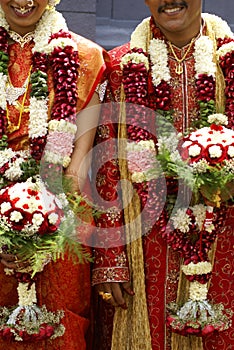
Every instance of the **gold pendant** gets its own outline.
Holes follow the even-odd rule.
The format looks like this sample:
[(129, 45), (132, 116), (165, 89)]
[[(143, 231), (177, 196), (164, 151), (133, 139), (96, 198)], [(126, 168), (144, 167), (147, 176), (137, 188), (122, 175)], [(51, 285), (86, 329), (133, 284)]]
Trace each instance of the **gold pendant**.
[(183, 72), (183, 67), (180, 62), (176, 67), (176, 70), (175, 70), (178, 75), (181, 75)]

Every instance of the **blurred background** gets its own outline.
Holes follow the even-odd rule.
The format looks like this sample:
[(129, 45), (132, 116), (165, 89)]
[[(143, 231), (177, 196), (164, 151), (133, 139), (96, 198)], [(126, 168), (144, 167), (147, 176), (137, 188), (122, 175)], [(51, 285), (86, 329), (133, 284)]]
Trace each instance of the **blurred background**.
[[(73, 31), (90, 39), (95, 41), (105, 48), (109, 49), (122, 44), (129, 40), (131, 32), (140, 21), (149, 15), (148, 7), (145, 4), (144, 0), (61, 0), (61, 4), (57, 6), (58, 10), (62, 12), (67, 21), (69, 28)], [(203, 0), (203, 12), (207, 12), (218, 15), (227, 21), (234, 32), (234, 0)]]

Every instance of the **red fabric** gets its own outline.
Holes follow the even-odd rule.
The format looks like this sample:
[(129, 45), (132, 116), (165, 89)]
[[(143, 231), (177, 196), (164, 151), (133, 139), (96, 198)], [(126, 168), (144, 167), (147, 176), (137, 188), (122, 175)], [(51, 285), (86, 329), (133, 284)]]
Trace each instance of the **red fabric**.
[[(72, 260), (65, 257), (64, 260), (53, 263), (49, 263), (44, 269), (42, 273), (39, 273), (36, 285), (38, 302), (39, 306), (45, 304), (48, 311), (65, 310), (65, 315), (62, 321), (65, 327), (65, 335), (52, 341), (45, 341), (34, 344), (17, 342), (13, 343), (9, 343), (0, 339), (0, 349), (17, 350), (60, 350), (87, 350), (91, 348), (92, 334), (92, 330), (90, 326), (91, 312), (91, 290), (90, 267), (90, 263), (78, 264), (73, 264)], [(78, 87), (79, 98), (77, 108), (77, 112), (86, 106), (98, 84), (101, 80), (105, 69), (104, 54), (102, 49), (95, 44), (77, 35), (72, 34), (77, 43), (79, 55), (80, 67)], [(32, 54), (31, 50), (33, 45), (30, 43), (21, 48), (19, 44), (14, 44), (10, 46), (10, 55), (9, 72), (13, 86), (22, 86), (30, 70)], [(19, 120), (19, 111), (13, 106), (9, 106), (9, 117), (11, 122), (15, 124), (19, 123), (19, 129), (9, 135), (9, 146), (16, 150), (28, 148), (28, 115), (27, 111), (21, 115), (23, 119)], [(3, 267), (0, 263), (0, 280), (1, 286), (0, 301), (0, 305), (9, 307), (17, 304), (17, 282), (14, 276), (7, 276), (4, 272)], [(53, 92), (53, 85), (52, 78), (49, 74), (50, 102), (50, 106), (52, 104)], [(30, 91), (28, 91), (25, 103), (26, 108), (29, 104), (29, 99)], [(85, 234), (91, 235), (90, 229)], [(22, 95), (18, 101), (22, 103)]]
[[(161, 236), (159, 228), (155, 225), (151, 231), (143, 238), (143, 243), (145, 264), (146, 288), (149, 318), (150, 322), (153, 350), (170, 350), (170, 332), (166, 329), (165, 320), (166, 314), (165, 307), (166, 303), (174, 301), (176, 297), (179, 274), (180, 259), (178, 255), (170, 250)], [(223, 228), (219, 235), (214, 268), (209, 293), (212, 300), (216, 303), (220, 302), (224, 303), (225, 307), (233, 309), (233, 278), (234, 208), (229, 208), (226, 213), (226, 219), (223, 223)], [(184, 63), (186, 67), (183, 74), (179, 77), (175, 72), (175, 62), (173, 56), (169, 58), (170, 71), (173, 79), (173, 88), (172, 103), (175, 114), (175, 126), (178, 131), (184, 131), (192, 120), (196, 117), (198, 110), (195, 91), (194, 72), (194, 59), (191, 52)], [(110, 350), (112, 325), (114, 309), (98, 300), (96, 321), (98, 333), (98, 340), (96, 340), (95, 350)], [(112, 97), (118, 102), (120, 98), (121, 72), (119, 64), (121, 57), (129, 50), (129, 43), (111, 51), (112, 67), (109, 90), (106, 102), (111, 101)], [(103, 112), (103, 122), (109, 124), (99, 128), (97, 136), (97, 142), (108, 141), (113, 147), (104, 147), (105, 159), (113, 159), (113, 149), (117, 146), (115, 138), (118, 136), (117, 125), (106, 122), (112, 113)], [(230, 350), (234, 348), (233, 327), (227, 331), (204, 338), (204, 350)], [(108, 192), (108, 197), (120, 201), (121, 193), (116, 182), (117, 177), (112, 178), (101, 169), (103, 183), (97, 183), (98, 190), (104, 198)], [(140, 186), (142, 203), (144, 203), (144, 188)], [(108, 265), (109, 251), (102, 260)], [(112, 169), (112, 174), (118, 174), (118, 167), (116, 162), (116, 170)], [(148, 130), (152, 130), (152, 125), (149, 118)], [(152, 187), (156, 186), (152, 181), (150, 190), (158, 191)], [(121, 226), (121, 217), (116, 225)], [(100, 152), (98, 160), (102, 159)], [(116, 282), (120, 281), (117, 277)]]

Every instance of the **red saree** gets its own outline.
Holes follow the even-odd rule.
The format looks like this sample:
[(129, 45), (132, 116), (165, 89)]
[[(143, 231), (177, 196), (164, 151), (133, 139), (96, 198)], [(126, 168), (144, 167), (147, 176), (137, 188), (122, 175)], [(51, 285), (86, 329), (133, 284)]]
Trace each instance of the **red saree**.
[[(43, 350), (76, 350), (81, 350), (90, 349), (91, 345), (92, 335), (90, 324), (91, 313), (90, 311), (91, 297), (90, 274), (90, 264), (87, 263), (74, 265), (71, 260), (65, 257), (65, 259), (50, 263), (45, 267), (42, 273), (38, 273), (36, 284), (38, 305), (45, 305), (49, 311), (64, 310), (65, 315), (62, 321), (65, 327), (65, 332), (63, 336), (51, 341), (42, 341), (35, 344), (31, 343), (15, 342), (10, 343), (0, 338), (0, 349), (16, 350), (30, 350), (34, 349)], [(79, 76), (77, 89), (79, 97), (77, 108), (77, 112), (83, 109), (89, 102), (97, 86), (101, 81), (105, 70), (104, 53), (101, 48), (88, 40), (72, 33), (73, 38), (77, 43), (77, 47), (79, 54)], [(29, 103), (30, 85), (26, 95), (19, 98), (17, 106), (8, 105), (8, 121), (10, 125), (16, 126), (15, 131), (11, 129), (8, 134), (9, 140), (9, 146), (16, 150), (28, 149), (28, 111), (27, 107)], [(29, 43), (22, 48), (16, 42), (10, 46), (10, 53), (9, 74), (13, 85), (21, 87), (29, 74), (30, 70), (33, 44)], [(0, 278), (1, 284), (0, 305), (9, 307), (17, 304), (17, 282), (14, 277), (5, 275), (2, 263), (0, 265)], [(52, 78), (49, 74), (50, 107), (53, 101), (53, 83)], [(26, 97), (24, 104), (22, 103), (24, 97)], [(88, 236), (92, 232), (86, 232)]]

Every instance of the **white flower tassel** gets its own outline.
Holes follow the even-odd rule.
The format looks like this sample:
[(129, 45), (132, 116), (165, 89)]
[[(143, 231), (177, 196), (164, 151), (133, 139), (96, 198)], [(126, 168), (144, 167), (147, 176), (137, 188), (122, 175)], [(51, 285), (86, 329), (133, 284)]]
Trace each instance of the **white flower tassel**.
[(36, 292), (35, 283), (32, 283), (29, 287), (29, 283), (23, 283), (19, 282), (19, 284), (17, 288), (19, 301), (18, 300), (18, 305), (21, 306), (31, 306), (37, 302)]
[(207, 284), (202, 284), (196, 281), (194, 282), (190, 282), (189, 291), (189, 299), (193, 301), (203, 301), (207, 299), (207, 295), (208, 291)]

